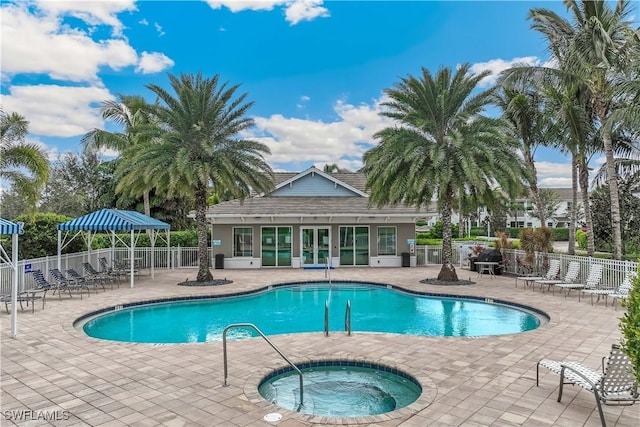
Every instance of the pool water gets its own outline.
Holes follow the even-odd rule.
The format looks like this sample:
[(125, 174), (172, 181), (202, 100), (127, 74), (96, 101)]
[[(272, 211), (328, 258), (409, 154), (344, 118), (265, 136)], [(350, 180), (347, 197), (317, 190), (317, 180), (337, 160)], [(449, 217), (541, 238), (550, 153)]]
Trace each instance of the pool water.
[(299, 376), (293, 369), (263, 381), (260, 385), (258, 391), (269, 402), (286, 409), (312, 415), (339, 417), (352, 417), (383, 414), (406, 406), (414, 402), (421, 394), (421, 388), (416, 382), (395, 373), (370, 367), (344, 366), (317, 367), (301, 368), (303, 376), (303, 405), (300, 405), (300, 391)]
[[(380, 286), (356, 285), (352, 283), (334, 283), (330, 285), (314, 284), (275, 287), (271, 290), (240, 296), (211, 298), (140, 305), (109, 312), (91, 319), (82, 325), (85, 333), (92, 337), (117, 341), (156, 343), (185, 343), (219, 341), (226, 326), (233, 323), (253, 323), (267, 335), (306, 332), (323, 332), (325, 303), (329, 301), (329, 331), (344, 331), (345, 313), (347, 301), (351, 304), (351, 331), (392, 333), (435, 336), (480, 336), (510, 334), (536, 329), (540, 324), (540, 318), (528, 311), (505, 305), (489, 303), (479, 300), (436, 297), (410, 294)], [(229, 339), (257, 336), (251, 329), (234, 328), (228, 334)]]

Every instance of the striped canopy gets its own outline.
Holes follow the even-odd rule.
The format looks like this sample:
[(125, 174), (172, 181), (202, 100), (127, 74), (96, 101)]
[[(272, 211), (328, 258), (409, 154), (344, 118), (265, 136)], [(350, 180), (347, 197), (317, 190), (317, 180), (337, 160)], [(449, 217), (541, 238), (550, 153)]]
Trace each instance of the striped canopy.
[(21, 228), (22, 228), (21, 224), (17, 224), (2, 218), (0, 218), (0, 235), (11, 234), (20, 234)]
[(161, 221), (147, 216), (139, 212), (110, 209), (101, 209), (101, 210), (82, 216), (58, 225), (56, 229), (64, 231), (129, 231), (134, 230), (161, 229), (168, 230), (170, 225)]

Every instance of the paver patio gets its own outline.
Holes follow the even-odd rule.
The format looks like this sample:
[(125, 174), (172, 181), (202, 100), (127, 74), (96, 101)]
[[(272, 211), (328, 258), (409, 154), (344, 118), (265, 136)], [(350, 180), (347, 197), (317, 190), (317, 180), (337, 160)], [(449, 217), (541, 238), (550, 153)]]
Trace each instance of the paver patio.
[[(159, 345), (109, 342), (90, 338), (73, 328), (73, 320), (86, 313), (127, 302), (199, 294), (222, 294), (259, 288), (269, 284), (301, 280), (324, 280), (323, 270), (214, 270), (214, 275), (234, 280), (233, 284), (215, 287), (176, 287), (176, 283), (196, 276), (195, 270), (157, 271), (155, 280), (142, 275), (133, 289), (124, 284), (118, 289), (92, 294), (90, 298), (48, 298), (45, 309), (19, 311), (18, 338), (10, 338), (10, 316), (1, 312), (1, 425), (112, 426), (277, 426), (333, 425), (337, 422), (293, 413), (269, 404), (258, 396), (254, 387), (268, 370), (286, 364), (261, 338), (229, 342), (229, 387), (223, 387), (222, 343)], [(428, 292), (472, 295), (526, 304), (546, 312), (552, 320), (535, 331), (506, 336), (469, 338), (357, 333), (350, 337), (341, 332), (280, 335), (269, 338), (294, 361), (337, 358), (365, 360), (394, 366), (424, 380), (425, 393), (417, 407), (358, 421), (363, 425), (390, 426), (601, 426), (592, 394), (576, 387), (566, 387), (562, 403), (557, 402), (558, 376), (542, 369), (540, 387), (535, 386), (535, 363), (543, 357), (577, 360), (596, 369), (620, 336), (618, 321), (623, 312), (600, 304), (592, 307), (588, 298), (578, 302), (577, 296), (562, 297), (514, 286), (513, 276), (477, 277), (475, 273), (458, 269), (460, 278), (476, 280), (475, 285), (447, 287), (421, 284), (419, 280), (438, 275), (439, 265), (419, 268), (338, 268), (331, 273), (333, 281), (356, 280), (380, 282)], [(640, 426), (640, 404), (628, 407), (604, 407), (608, 427)], [(283, 419), (275, 424), (262, 419), (271, 412), (283, 413)], [(57, 416), (60, 420), (44, 420), (46, 416)]]

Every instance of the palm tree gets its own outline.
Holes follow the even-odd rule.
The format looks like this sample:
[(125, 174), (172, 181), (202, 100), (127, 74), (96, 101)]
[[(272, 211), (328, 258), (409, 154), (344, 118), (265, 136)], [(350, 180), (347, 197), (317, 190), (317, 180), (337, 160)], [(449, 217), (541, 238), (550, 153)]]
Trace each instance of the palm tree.
[(218, 74), (208, 79), (199, 74), (168, 75), (174, 94), (157, 85), (147, 85), (160, 101), (150, 109), (157, 124), (154, 137), (145, 137), (142, 142), (126, 149), (123, 156), (125, 160), (119, 169), (122, 176), (116, 191), (138, 194), (149, 185), (169, 196), (179, 195), (193, 202), (197, 226), (199, 267), (197, 281), (208, 281), (213, 278), (209, 268), (206, 213), (208, 197), (211, 191), (222, 195), (228, 193), (237, 198), (244, 198), (252, 192), (265, 192), (273, 187), (272, 170), (262, 157), (271, 151), (262, 143), (238, 137), (241, 133), (254, 125), (254, 121), (246, 115), (253, 102), (246, 102), (247, 94), (236, 95), (239, 85), (230, 86), (226, 83), (220, 83)]
[[(104, 148), (108, 148), (122, 153), (129, 147), (141, 142), (141, 136), (146, 126), (151, 125), (150, 111), (150, 107), (144, 99), (140, 96), (133, 96), (119, 95), (117, 100), (102, 101), (100, 109), (103, 120), (112, 121), (123, 128), (122, 132), (110, 132), (99, 129), (93, 129), (82, 137), (82, 142), (86, 148), (94, 149)], [(151, 216), (150, 200), (149, 196), (150, 190), (148, 189), (142, 191), (144, 211), (145, 215)]]
[[(32, 207), (36, 203), (40, 187), (46, 183), (49, 171), (49, 164), (46, 154), (39, 145), (24, 142), (25, 137), (28, 132), (28, 121), (18, 113), (6, 113), (0, 109), (0, 179), (6, 180), (12, 183), (20, 193), (24, 195)], [(23, 168), (27, 170), (32, 175), (24, 174)]]
[[(503, 81), (495, 95), (494, 102), (502, 111), (503, 118), (511, 125), (514, 136), (520, 140), (525, 163), (529, 171), (530, 180), (529, 187), (534, 204), (540, 205), (540, 198), (537, 177), (537, 173), (534, 159), (536, 148), (546, 144), (545, 134), (547, 130), (548, 123), (542, 112), (542, 101), (538, 91), (527, 82), (519, 81), (517, 85), (509, 86)], [(546, 224), (546, 218), (543, 214), (540, 220), (542, 225)]]
[(640, 41), (637, 31), (631, 29), (629, 17), (633, 11), (632, 3), (628, 0), (618, 0), (613, 10), (609, 2), (602, 0), (564, 0), (565, 4), (572, 15), (572, 23), (547, 9), (532, 9), (529, 16), (533, 21), (532, 28), (540, 32), (546, 37), (554, 57), (559, 60), (561, 70), (565, 78), (579, 83), (588, 89), (591, 106), (600, 128), (606, 162), (608, 183), (610, 191), (613, 247), (613, 259), (620, 259), (622, 254), (620, 205), (612, 135), (614, 113), (617, 102), (622, 99), (637, 99), (637, 93), (620, 90), (627, 80), (629, 68), (638, 67), (636, 62)]
[(421, 76), (417, 78), (410, 75), (385, 92), (391, 99), (383, 105), (388, 109), (381, 114), (396, 121), (396, 126), (383, 129), (374, 136), (381, 142), (365, 153), (363, 170), (367, 176), (366, 187), (370, 192), (370, 203), (379, 206), (386, 204), (396, 205), (401, 203), (418, 207), (430, 205), (434, 195), (440, 210), (443, 226), (443, 266), (438, 276), (440, 280), (454, 281), (458, 279), (452, 262), (451, 233), (451, 218), (454, 199), (462, 191), (479, 204), (486, 204), (494, 198), (493, 185), (498, 184), (506, 194), (514, 195), (521, 189), (526, 172), (524, 164), (516, 154), (517, 141), (507, 136), (505, 122), (480, 115), (491, 100), (492, 91), (484, 91), (472, 96), (479, 82), (489, 74), (469, 75), (470, 64), (463, 64), (454, 72), (448, 68), (441, 68), (435, 76), (423, 67)]

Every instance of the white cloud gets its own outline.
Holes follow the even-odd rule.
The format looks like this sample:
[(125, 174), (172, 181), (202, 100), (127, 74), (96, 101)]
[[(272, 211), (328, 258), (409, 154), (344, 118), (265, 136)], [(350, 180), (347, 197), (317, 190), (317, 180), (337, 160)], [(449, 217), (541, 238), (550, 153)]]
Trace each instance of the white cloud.
[(295, 0), (286, 8), (285, 13), (286, 20), (293, 26), (302, 21), (311, 21), (319, 17), (328, 17), (329, 13), (327, 9), (321, 6), (324, 2), (321, 0)]
[(519, 64), (520, 65), (524, 64), (532, 66), (539, 66), (543, 65), (542, 61), (538, 58), (534, 56), (528, 56), (526, 57), (517, 57), (510, 60), (505, 60), (500, 58), (473, 64), (470, 69), (470, 72), (475, 75), (487, 70), (492, 73), (481, 81), (479, 85), (485, 87), (495, 84), (501, 72), (514, 66)]
[(117, 17), (117, 14), (125, 11), (136, 11), (135, 0), (88, 1), (61, 1), (41, 0), (37, 2), (38, 8), (50, 16), (59, 16), (63, 15), (72, 16), (80, 19), (90, 25), (106, 25), (112, 27), (113, 36), (120, 36), (122, 33), (123, 25)]
[(555, 177), (547, 177), (549, 178), (544, 178), (539, 181), (539, 186), (545, 188), (571, 188), (572, 185), (571, 178)]
[(206, 0), (210, 7), (214, 9), (219, 9), (223, 7), (228, 8), (231, 12), (235, 13), (247, 10), (259, 11), (260, 10), (272, 10), (276, 6), (282, 5), (290, 2), (292, 0), (248, 0), (244, 1), (232, 0)]
[[(117, 70), (137, 63), (137, 52), (123, 39), (112, 39), (95, 42), (88, 33), (62, 24), (59, 16), (31, 12), (23, 5), (8, 5), (2, 7), (2, 73), (4, 78), (20, 73), (31, 73), (46, 74), (55, 79), (77, 82), (86, 81), (98, 81), (97, 73), (102, 65)], [(61, 10), (57, 2), (44, 2), (50, 9)], [(95, 1), (86, 4), (97, 4)]]
[(334, 106), (334, 110), (339, 117), (336, 121), (330, 123), (294, 118), (287, 118), (278, 114), (267, 117), (255, 117), (256, 127), (246, 136), (258, 140), (268, 145), (272, 153), (268, 161), (275, 164), (310, 162), (319, 164), (330, 163), (336, 163), (343, 167), (355, 170), (362, 166), (362, 154), (376, 143), (373, 138), (374, 133), (393, 123), (388, 119), (379, 115), (381, 99), (370, 105), (366, 104), (355, 106), (342, 101), (337, 101)]
[(160, 37), (164, 36), (166, 34), (163, 30), (162, 26), (156, 22), (155, 21), (154, 26)]
[(144, 18), (142, 19), (138, 22), (138, 23), (142, 25), (147, 26), (149, 25), (149, 22)]
[(292, 26), (302, 21), (310, 21), (316, 18), (329, 16), (328, 10), (322, 6), (324, 0), (249, 0), (245, 1), (231, 0), (206, 0), (211, 8), (218, 9), (225, 7), (234, 13), (248, 10), (255, 11), (271, 11), (277, 6), (281, 6), (285, 8), (285, 18)]
[(308, 96), (304, 95), (300, 97), (301, 101), (306, 102), (310, 100), (311, 98)]
[(9, 95), (2, 95), (2, 106), (8, 111), (15, 111), (27, 118), (29, 122), (29, 130), (31, 134), (50, 136), (66, 137), (82, 135), (93, 128), (102, 128), (103, 122), (95, 106), (101, 101), (114, 99), (114, 97), (107, 89), (98, 87), (70, 87), (54, 85), (38, 85), (36, 86), (11, 86)]
[(141, 56), (140, 60), (136, 68), (136, 72), (140, 72), (144, 74), (148, 74), (155, 73), (159, 72), (174, 65), (174, 61), (162, 53), (154, 52), (151, 53), (144, 51)]

